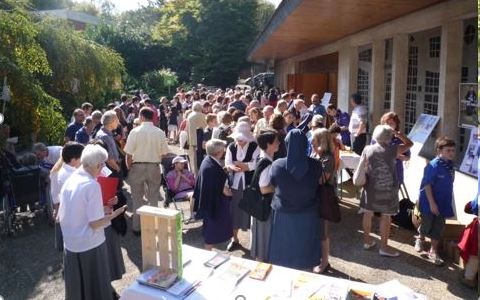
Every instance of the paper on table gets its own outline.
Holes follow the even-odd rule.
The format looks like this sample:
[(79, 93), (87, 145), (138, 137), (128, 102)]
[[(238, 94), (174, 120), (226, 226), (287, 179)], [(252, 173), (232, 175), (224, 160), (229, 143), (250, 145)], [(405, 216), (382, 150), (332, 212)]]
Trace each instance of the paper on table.
[(375, 294), (386, 299), (409, 300), (422, 300), (427, 298), (425, 296), (414, 292), (413, 290), (406, 286), (402, 284), (397, 280), (392, 280), (376, 286), (374, 290), (375, 290)]

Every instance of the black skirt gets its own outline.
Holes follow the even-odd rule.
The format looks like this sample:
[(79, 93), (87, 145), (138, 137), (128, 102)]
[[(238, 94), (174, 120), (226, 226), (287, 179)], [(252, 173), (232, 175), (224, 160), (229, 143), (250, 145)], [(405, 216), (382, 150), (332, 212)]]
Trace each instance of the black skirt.
[(107, 246), (105, 242), (100, 245), (90, 250), (77, 253), (64, 250), (64, 268), (65, 290), (65, 300), (76, 300), (113, 299), (113, 293), (110, 281), (110, 273), (107, 254)]

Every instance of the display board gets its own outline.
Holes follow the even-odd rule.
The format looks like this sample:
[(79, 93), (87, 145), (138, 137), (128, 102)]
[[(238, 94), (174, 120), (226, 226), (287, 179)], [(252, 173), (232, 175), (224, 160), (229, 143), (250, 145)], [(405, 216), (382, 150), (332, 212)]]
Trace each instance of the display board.
[(417, 156), (420, 152), (423, 146), (429, 137), (431, 133), (439, 121), (440, 117), (432, 115), (425, 114), (421, 114), (418, 119), (414, 126), (408, 135), (409, 138), (413, 141), (414, 145), (411, 149), (411, 154)]
[(470, 138), (469, 143), (460, 167), (460, 171), (473, 176), (478, 176), (478, 162), (480, 154), (479, 132), (477, 128), (473, 129), (472, 127), (470, 134)]
[(478, 115), (479, 103), (477, 98), (478, 84), (476, 83), (459, 83), (459, 111), (458, 126), (466, 128), (477, 128), (479, 121), (479, 113)]

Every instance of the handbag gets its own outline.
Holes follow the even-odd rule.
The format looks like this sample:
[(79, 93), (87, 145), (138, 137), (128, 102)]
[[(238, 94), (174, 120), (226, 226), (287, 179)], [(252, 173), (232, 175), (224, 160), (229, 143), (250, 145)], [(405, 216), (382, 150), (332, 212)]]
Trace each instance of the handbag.
[(247, 186), (243, 192), (243, 196), (239, 204), (239, 208), (241, 209), (251, 216), (260, 221), (264, 221), (268, 220), (271, 212), (271, 208), (272, 194), (262, 195), (260, 191), (259, 182), (259, 178), (264, 169), (268, 167), (272, 163), (267, 159), (262, 159), (259, 163), (255, 171), (251, 181), (250, 185)]
[(319, 214), (322, 219), (335, 223), (339, 223), (341, 220), (341, 214), (340, 210), (339, 201), (335, 191), (335, 187), (326, 180), (325, 172), (322, 169), (322, 174), (324, 181), (324, 185), (319, 185), (318, 190), (318, 197), (320, 205), (319, 206)]
[(366, 173), (368, 164), (365, 154), (362, 154), (359, 164), (356, 169), (353, 175), (352, 181), (355, 186), (359, 186), (361, 187), (366, 185), (367, 181), (367, 177)]

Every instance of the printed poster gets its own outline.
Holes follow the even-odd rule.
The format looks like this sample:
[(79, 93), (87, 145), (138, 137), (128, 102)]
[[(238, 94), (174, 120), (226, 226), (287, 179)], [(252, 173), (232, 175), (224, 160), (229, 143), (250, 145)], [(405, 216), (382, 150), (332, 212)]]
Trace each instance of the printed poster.
[(461, 83), (459, 86), (459, 127), (470, 128), (477, 128), (479, 121), (479, 103), (477, 98), (478, 84), (476, 83)]
[(476, 177), (477, 177), (478, 173), (478, 162), (480, 154), (480, 149), (479, 134), (477, 129), (472, 129), (471, 131), (469, 143), (463, 159), (462, 163), (460, 167), (460, 171)]
[(430, 115), (426, 114), (421, 114), (418, 119), (414, 126), (408, 135), (409, 138), (413, 141), (414, 145), (410, 150), (412, 155), (418, 155), (420, 152), (423, 146), (428, 139), (431, 133), (437, 124), (440, 118), (439, 116)]

